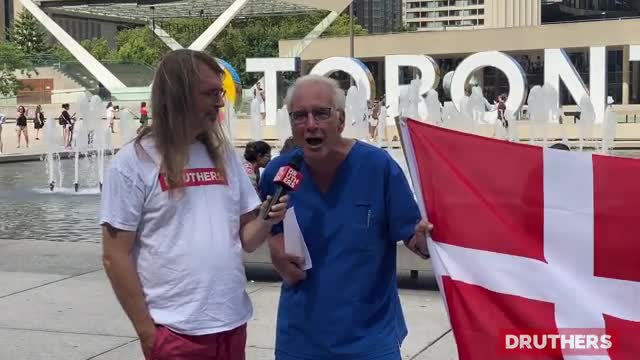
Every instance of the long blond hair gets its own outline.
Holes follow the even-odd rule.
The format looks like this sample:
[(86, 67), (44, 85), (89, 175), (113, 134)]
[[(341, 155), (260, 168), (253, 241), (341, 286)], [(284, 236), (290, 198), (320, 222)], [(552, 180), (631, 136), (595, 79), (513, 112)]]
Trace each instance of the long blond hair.
[[(160, 170), (165, 176), (170, 189), (175, 189), (181, 187), (183, 183), (183, 172), (189, 160), (189, 147), (193, 141), (192, 136), (189, 131), (189, 121), (203, 115), (194, 113), (194, 102), (196, 85), (200, 77), (198, 66), (203, 64), (222, 77), (224, 72), (214, 59), (203, 52), (186, 49), (180, 49), (167, 54), (161, 61), (155, 74), (151, 95), (152, 125), (142, 130), (135, 139), (135, 146), (141, 149), (140, 141), (147, 136), (152, 136), (161, 158)], [(212, 131), (198, 135), (197, 139), (205, 145), (208, 153), (217, 168), (226, 179), (225, 162), (225, 153), (228, 146), (228, 142), (218, 119)]]

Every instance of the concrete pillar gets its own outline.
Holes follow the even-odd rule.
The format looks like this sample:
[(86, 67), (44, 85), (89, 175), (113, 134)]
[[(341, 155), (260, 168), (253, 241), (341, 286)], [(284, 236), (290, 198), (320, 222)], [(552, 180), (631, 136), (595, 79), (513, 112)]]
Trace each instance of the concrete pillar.
[(633, 75), (631, 83), (632, 89), (632, 98), (634, 101), (634, 103), (640, 103), (640, 62), (635, 60), (632, 64), (633, 68)]
[(5, 15), (4, 17), (5, 9), (5, 1), (0, 1), (0, 41), (4, 41), (6, 39), (5, 28), (7, 28), (9, 24), (5, 24)]
[(308, 67), (307, 61), (302, 61), (304, 60), (300, 59), (300, 76), (303, 76), (307, 74), (309, 70), (309, 65)]
[(623, 47), (623, 57), (622, 62), (623, 60), (622, 81), (622, 104), (624, 105), (629, 104), (630, 94), (630, 55), (629, 46), (627, 45)]
[(181, 49), (183, 48), (181, 44), (180, 44), (160, 27), (158, 24), (154, 24), (156, 25), (150, 23), (148, 26), (158, 37), (160, 40), (172, 50), (176, 50)]
[(217, 36), (236, 16), (245, 6), (248, 2), (248, 0), (235, 0), (209, 27), (209, 28), (198, 37), (189, 47), (190, 50), (204, 51)]
[(14, 19), (17, 18), (21, 11), (22, 12), (24, 8), (24, 6), (19, 2), (21, 1), (13, 1), (13, 17)]
[[(37, 5), (31, 0), (20, 0), (21, 3), (49, 32), (52, 35), (105, 87), (112, 92), (125, 88), (127, 87), (101, 63), (97, 60), (72, 37), (54, 21)], [(17, 0), (14, 4), (18, 4)]]
[(385, 67), (384, 58), (383, 58), (377, 61), (377, 69), (376, 90), (376, 94), (377, 92), (376, 98), (382, 96), (385, 92), (386, 85), (385, 82)]

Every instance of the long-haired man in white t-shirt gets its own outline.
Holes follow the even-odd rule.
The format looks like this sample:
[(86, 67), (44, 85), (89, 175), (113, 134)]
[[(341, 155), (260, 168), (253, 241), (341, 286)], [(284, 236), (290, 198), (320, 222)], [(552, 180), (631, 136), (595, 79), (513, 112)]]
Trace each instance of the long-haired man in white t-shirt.
[[(267, 202), (261, 203), (243, 168), (241, 161), (226, 138), (218, 120), (219, 109), (224, 106), (222, 80), (223, 72), (214, 59), (201, 52), (189, 50), (178, 50), (166, 55), (159, 65), (152, 87), (152, 125), (142, 130), (133, 142), (125, 145), (113, 159), (103, 187), (100, 222), (103, 227), (103, 262), (114, 291), (140, 338), (145, 359), (198, 359), (241, 360), (245, 358), (246, 324), (254, 311), (245, 289), (246, 283), (243, 262), (243, 251), (252, 252), (264, 242), (272, 226), (283, 219), (287, 204), (287, 196), (268, 210)], [(269, 210), (269, 221), (260, 215)]]

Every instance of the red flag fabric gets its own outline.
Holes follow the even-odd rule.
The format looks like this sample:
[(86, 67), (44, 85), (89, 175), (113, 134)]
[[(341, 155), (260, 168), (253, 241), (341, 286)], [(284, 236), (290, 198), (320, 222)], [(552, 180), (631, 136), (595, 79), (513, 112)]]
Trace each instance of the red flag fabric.
[[(438, 283), (446, 304), (460, 360), (527, 359), (600, 359), (623, 360), (640, 359), (640, 160), (550, 149), (498, 140), (450, 130), (410, 120), (400, 126), (415, 192), (425, 214), (434, 227), (429, 247)], [(551, 346), (552, 336), (545, 336), (546, 344), (523, 345), (523, 334), (598, 333), (611, 335), (609, 347), (600, 339), (585, 350), (580, 337), (570, 337), (577, 342), (560, 346)], [(508, 343), (516, 338), (507, 334), (516, 334), (519, 344)]]

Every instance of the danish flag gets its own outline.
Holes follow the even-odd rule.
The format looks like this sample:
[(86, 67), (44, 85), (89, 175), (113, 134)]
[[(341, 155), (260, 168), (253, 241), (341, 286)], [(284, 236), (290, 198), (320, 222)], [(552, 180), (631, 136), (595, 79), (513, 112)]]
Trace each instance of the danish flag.
[[(507, 142), (449, 130), (410, 120), (400, 126), (410, 171), (419, 205), (434, 227), (429, 246), (433, 267), (449, 316), (460, 360), (529, 359), (598, 359), (625, 360), (640, 359), (640, 160), (557, 150)], [(560, 354), (534, 357), (519, 355), (509, 357), (499, 353), (506, 331), (518, 332), (528, 329), (549, 329), (558, 332), (569, 328), (601, 329), (614, 335), (611, 348), (603, 354), (591, 356), (573, 355), (564, 350)]]

